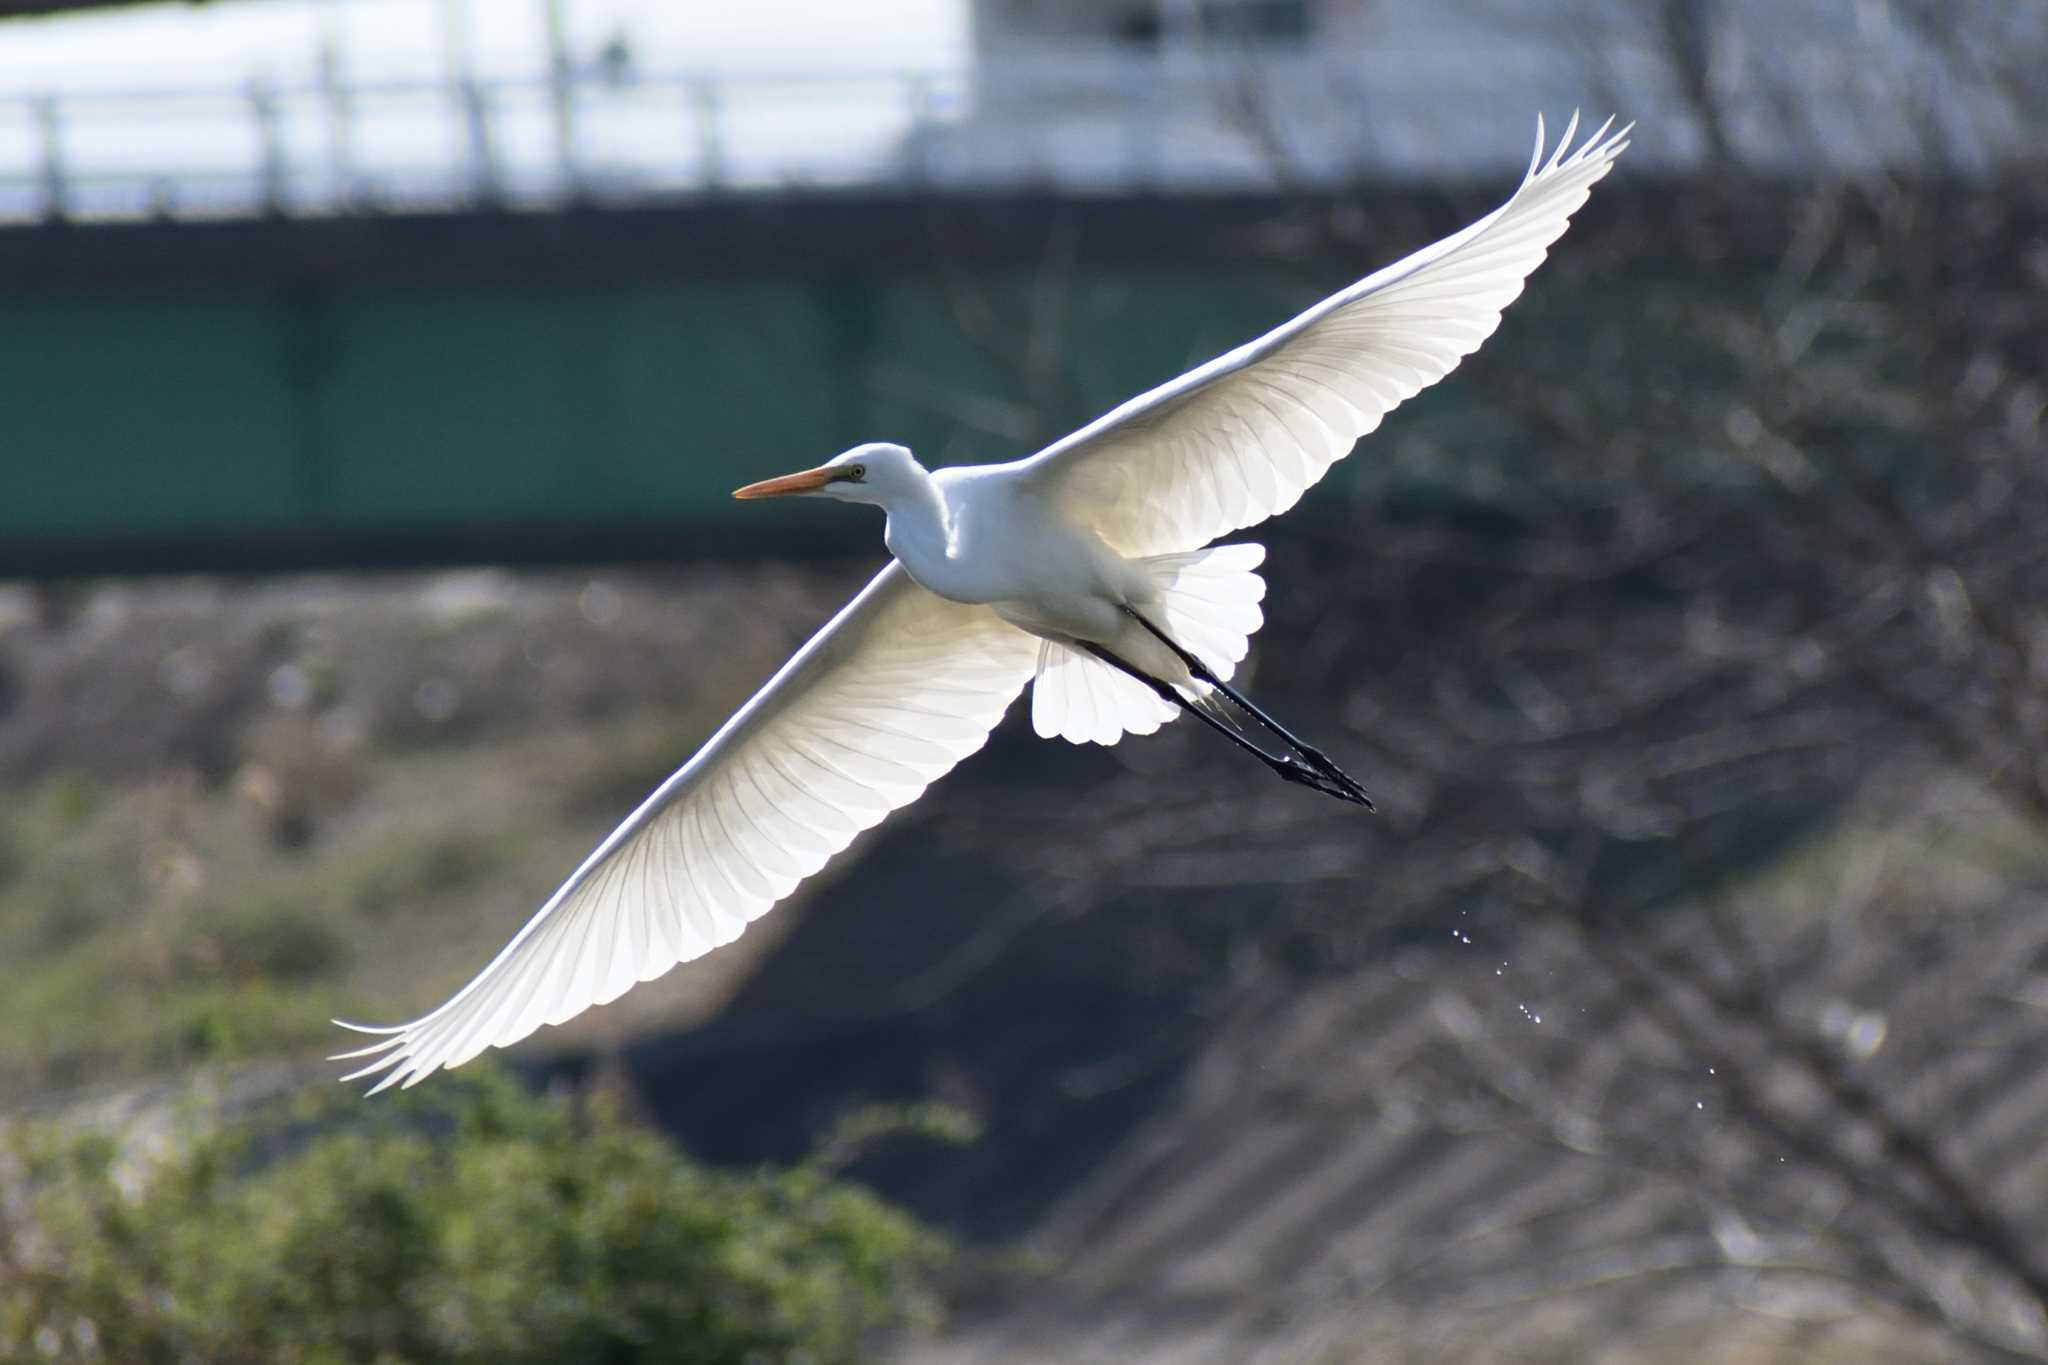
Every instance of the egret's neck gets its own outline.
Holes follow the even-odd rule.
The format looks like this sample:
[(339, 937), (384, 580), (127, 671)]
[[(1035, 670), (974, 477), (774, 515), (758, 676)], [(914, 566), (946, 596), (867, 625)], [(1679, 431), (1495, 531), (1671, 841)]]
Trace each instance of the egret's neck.
[(926, 475), (892, 489), (883, 506), (886, 513), (885, 545), (917, 577), (921, 568), (942, 566), (948, 559), (953, 541), (951, 520), (944, 496), (936, 481)]

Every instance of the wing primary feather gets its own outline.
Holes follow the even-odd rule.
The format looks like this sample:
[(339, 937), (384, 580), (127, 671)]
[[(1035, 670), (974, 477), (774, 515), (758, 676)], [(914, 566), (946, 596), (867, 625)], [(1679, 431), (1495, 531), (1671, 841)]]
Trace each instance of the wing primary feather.
[[(1026, 460), (1004, 467), (1130, 558), (1189, 551), (1288, 508), (1390, 410), (1446, 375), (1497, 328), (1501, 315), (1627, 143), (1632, 124), (1614, 131), (1611, 117), (1583, 140), (1576, 111), (1553, 146), (1541, 114), (1526, 174), (1505, 202), (1470, 225), (1342, 289), (1274, 330), (1124, 404)], [(1302, 384), (1285, 382), (1312, 369), (1338, 404)]]
[(803, 841), (804, 856), (810, 857), (815, 851), (820, 858), (829, 858), (832, 849), (831, 840), (835, 834), (853, 831), (830, 805), (814, 797), (786, 771), (778, 747), (765, 746), (759, 751), (760, 767), (777, 786), (777, 792), (770, 792), (760, 773), (750, 766), (748, 776), (768, 809), (781, 813), (792, 826), (810, 836)]
[(760, 843), (773, 850), (774, 859), (763, 859), (789, 879), (792, 888), (812, 870), (804, 867), (805, 856), (784, 842), (794, 834), (792, 829), (774, 829), (758, 815), (744, 793), (744, 788), (750, 788), (769, 812), (777, 810), (776, 804), (761, 788), (752, 771), (752, 765), (743, 758), (732, 765), (730, 783), (733, 801), (740, 815), (755, 832)]
[(336, 1058), (360, 1063), (344, 1079), (372, 1081), (369, 1093), (413, 1085), (438, 1070), (572, 1016), (731, 938), (890, 810), (910, 800), (981, 742), (1030, 674), (1037, 642), (984, 608), (947, 602), (919, 587), (893, 562), (807, 643), (681, 767), (600, 844), (476, 976), (435, 1010), (391, 1028), (342, 1022), (370, 1041)]

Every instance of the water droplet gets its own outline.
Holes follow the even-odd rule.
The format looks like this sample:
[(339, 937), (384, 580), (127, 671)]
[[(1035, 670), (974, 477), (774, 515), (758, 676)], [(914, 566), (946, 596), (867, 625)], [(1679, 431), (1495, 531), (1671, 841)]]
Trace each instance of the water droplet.
[(266, 680), (266, 690), (273, 705), (286, 710), (302, 710), (309, 704), (313, 695), (313, 681), (307, 670), (297, 662), (286, 662), (273, 670)]
[(445, 722), (453, 717), (460, 705), (461, 695), (456, 685), (447, 678), (437, 676), (424, 679), (415, 689), (413, 700), (415, 708), (423, 718), (436, 724)]
[(617, 622), (623, 612), (620, 597), (616, 590), (601, 580), (594, 580), (585, 586), (578, 598), (579, 613), (591, 624), (600, 627), (607, 627)]

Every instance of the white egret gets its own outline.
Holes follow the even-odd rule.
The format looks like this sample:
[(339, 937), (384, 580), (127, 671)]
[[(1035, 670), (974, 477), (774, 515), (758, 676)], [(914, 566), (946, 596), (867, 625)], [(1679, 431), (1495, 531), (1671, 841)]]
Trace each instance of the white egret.
[[(416, 1081), (577, 1014), (730, 941), (854, 839), (977, 749), (1028, 681), (1037, 734), (1106, 744), (1153, 731), (1185, 709), (1291, 781), (1369, 807), (1360, 785), (1230, 690), (1226, 681), (1262, 620), (1261, 546), (1211, 542), (1287, 509), (1399, 403), (1437, 381), (1480, 345), (1628, 140), (1608, 124), (1571, 151), (1577, 117), (1546, 160), (1542, 124), (1526, 178), (1504, 205), (1466, 228), (1342, 290), (1264, 336), (1130, 401), (1035, 455), (1013, 463), (927, 471), (901, 445), (860, 445), (818, 468), (740, 488), (736, 497), (815, 496), (882, 507), (891, 562), (595, 850), (476, 978), (435, 1011), (397, 1028), (361, 1028), (379, 1040), (344, 1057), (370, 1059), (347, 1079), (383, 1073), (374, 1089)], [(1239, 706), (1246, 729), (1228, 724), (1224, 701)]]

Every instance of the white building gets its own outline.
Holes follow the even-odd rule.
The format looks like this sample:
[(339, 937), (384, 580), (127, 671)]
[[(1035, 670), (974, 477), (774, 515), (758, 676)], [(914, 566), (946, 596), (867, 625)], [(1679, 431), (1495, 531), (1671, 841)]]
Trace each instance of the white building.
[(972, 0), (970, 106), (959, 120), (912, 143), (912, 162), (939, 184), (1051, 182), (1068, 187), (1219, 187), (1315, 183), (1356, 175), (1426, 178), (1512, 171), (1526, 158), (1533, 115), (1619, 114), (1640, 124), (1632, 165), (1678, 171), (1723, 158), (1766, 172), (1915, 165), (1975, 173), (2003, 158), (2033, 156), (2048, 90), (2038, 71), (2048, 52), (2048, 7), (1961, 0), (1942, 8), (1939, 32), (1912, 18), (1934, 12), (1881, 0), (1142, 0)]

